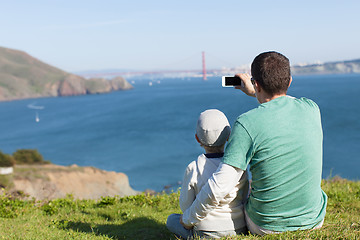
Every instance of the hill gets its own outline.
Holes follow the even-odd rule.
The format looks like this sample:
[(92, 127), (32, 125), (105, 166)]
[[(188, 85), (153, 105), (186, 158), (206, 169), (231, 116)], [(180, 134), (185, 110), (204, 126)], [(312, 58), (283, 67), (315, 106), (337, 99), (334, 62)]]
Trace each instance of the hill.
[(69, 73), (55, 67), (49, 65), (31, 56), (25, 52), (8, 48), (0, 47), (0, 101), (22, 99), (29, 98), (48, 97), (67, 96), (89, 94), (102, 93), (119, 90), (126, 90), (132, 88), (131, 84), (121, 77), (117, 77), (111, 80), (108, 80), (100, 78), (86, 79), (77, 75)]
[[(78, 239), (105, 240), (116, 239), (179, 239), (169, 232), (165, 225), (167, 216), (172, 213), (181, 213), (179, 206), (179, 192), (168, 194), (158, 194), (153, 196), (145, 194), (125, 197), (103, 197), (98, 200), (78, 200), (69, 195), (65, 198), (38, 201), (32, 200), (19, 200), (13, 196), (1, 195), (0, 200), (0, 239)], [(225, 237), (221, 239), (239, 239), (258, 240), (283, 239), (359, 239), (360, 233), (360, 182), (353, 182), (337, 178), (322, 181), (322, 188), (328, 196), (328, 202), (324, 225), (321, 229), (290, 232), (265, 236), (241, 235), (230, 237)], [(193, 239), (201, 239), (197, 237)]]
[(44, 164), (40, 165), (16, 165), (14, 168), (14, 173), (10, 175), (0, 175), (1, 183), (8, 182), (6, 190), (12, 193), (21, 192), (28, 196), (39, 200), (48, 199), (62, 198), (67, 196), (67, 194), (72, 194), (75, 199), (99, 199), (108, 196), (125, 196), (138, 194), (139, 192), (132, 189), (129, 184), (129, 180), (127, 175), (123, 173), (111, 171), (107, 171), (92, 167), (81, 167), (76, 165), (66, 166), (62, 166), (51, 164)]
[(360, 58), (355, 60), (331, 62), (330, 62), (319, 64), (297, 65), (292, 66), (292, 74), (295, 75), (316, 74), (335, 74), (356, 73), (360, 73)]

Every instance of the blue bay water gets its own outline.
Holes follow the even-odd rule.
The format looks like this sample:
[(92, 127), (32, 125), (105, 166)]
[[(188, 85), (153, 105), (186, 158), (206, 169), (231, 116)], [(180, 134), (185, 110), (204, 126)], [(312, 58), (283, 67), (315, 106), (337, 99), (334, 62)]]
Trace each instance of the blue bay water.
[[(210, 108), (216, 108), (224, 112), (232, 124), (238, 115), (251, 109), (258, 105), (255, 98), (248, 97), (237, 89), (221, 87), (221, 78), (211, 78), (205, 82), (198, 78), (176, 79), (161, 79), (161, 83), (154, 82), (152, 86), (148, 85), (149, 80), (136, 81), (134, 90), (115, 92), (109, 94), (56, 98), (32, 99), (0, 103), (0, 150), (6, 153), (12, 153), (18, 149), (38, 149), (44, 158), (56, 164), (65, 165), (77, 164), (81, 166), (92, 166), (111, 171), (124, 172), (129, 176), (130, 184), (135, 190), (143, 190), (150, 188), (159, 191), (166, 185), (176, 186), (182, 178), (185, 167), (203, 151), (198, 145), (194, 137), (196, 123), (199, 113)], [(328, 76), (295, 76), (288, 94), (297, 97), (305, 96), (317, 102), (321, 109), (324, 134), (324, 153), (323, 178), (336, 175), (355, 180), (360, 180), (360, 165), (358, 149), (360, 145), (360, 113), (358, 105), (357, 95), (360, 90), (360, 75), (330, 75)], [(30, 104), (45, 107), (41, 110), (28, 108)], [(36, 112), (40, 118), (40, 122), (35, 122)]]

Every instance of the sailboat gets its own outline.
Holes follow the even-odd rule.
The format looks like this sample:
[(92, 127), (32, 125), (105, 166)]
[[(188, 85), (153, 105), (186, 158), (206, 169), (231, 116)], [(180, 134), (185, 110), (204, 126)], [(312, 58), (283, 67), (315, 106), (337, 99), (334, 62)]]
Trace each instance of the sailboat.
[(36, 114), (35, 121), (38, 122), (40, 121), (40, 119), (37, 111)]

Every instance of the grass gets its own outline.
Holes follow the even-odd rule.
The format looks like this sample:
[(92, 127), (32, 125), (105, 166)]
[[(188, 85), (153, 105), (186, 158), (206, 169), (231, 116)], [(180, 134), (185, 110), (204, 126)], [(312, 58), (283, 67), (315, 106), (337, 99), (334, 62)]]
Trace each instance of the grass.
[[(179, 192), (154, 196), (144, 195), (131, 196), (122, 198), (116, 197), (104, 197), (99, 200), (74, 200), (71, 195), (66, 198), (49, 201), (24, 201), (4, 195), (0, 197), (0, 239), (177, 239), (166, 228), (165, 223), (168, 215), (172, 213), (180, 213), (178, 202)], [(329, 198), (326, 217), (323, 228), (319, 230), (290, 232), (262, 237), (250, 235), (243, 235), (225, 239), (360, 239), (360, 182), (356, 182), (335, 178), (330, 180), (323, 180), (323, 187)]]
[(0, 175), (0, 184), (1, 188), (11, 188), (13, 185), (13, 174), (8, 174), (6, 175)]

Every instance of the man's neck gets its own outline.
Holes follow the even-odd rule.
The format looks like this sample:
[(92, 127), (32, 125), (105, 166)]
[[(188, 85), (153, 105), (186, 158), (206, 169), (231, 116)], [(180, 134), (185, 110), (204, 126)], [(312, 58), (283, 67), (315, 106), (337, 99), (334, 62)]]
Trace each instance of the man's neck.
[(265, 103), (280, 97), (285, 96), (286, 96), (286, 93), (282, 94), (272, 95), (265, 94), (260, 96), (258, 96), (258, 100), (260, 104)]

